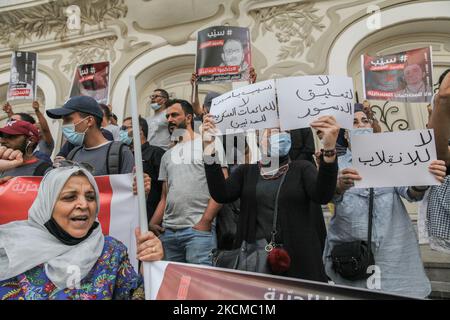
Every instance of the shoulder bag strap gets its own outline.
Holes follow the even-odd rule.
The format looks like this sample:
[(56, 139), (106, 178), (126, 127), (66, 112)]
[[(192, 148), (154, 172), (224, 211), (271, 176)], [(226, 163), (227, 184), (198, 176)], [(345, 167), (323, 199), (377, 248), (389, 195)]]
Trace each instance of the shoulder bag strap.
[(371, 247), (372, 237), (372, 225), (373, 215), (374, 197), (374, 190), (375, 189), (371, 188), (369, 190), (369, 212), (368, 231), (368, 247), (370, 252), (372, 251)]
[(281, 178), (277, 191), (275, 199), (274, 215), (273, 224), (271, 235), (271, 239), (270, 243), (266, 246), (265, 250), (268, 252), (272, 250), (276, 244), (275, 239), (277, 232), (277, 226), (278, 206), (278, 201), (280, 192), (287, 172), (285, 172), (281, 177)]

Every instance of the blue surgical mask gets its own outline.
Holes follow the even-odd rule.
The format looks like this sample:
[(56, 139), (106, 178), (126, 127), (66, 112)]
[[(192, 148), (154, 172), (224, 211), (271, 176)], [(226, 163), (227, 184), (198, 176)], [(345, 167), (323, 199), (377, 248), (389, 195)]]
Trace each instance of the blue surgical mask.
[(119, 140), (125, 144), (127, 145), (131, 145), (132, 143), (132, 138), (128, 135), (128, 131), (126, 130), (120, 130), (119, 133)]
[(74, 145), (78, 146), (82, 146), (84, 141), (86, 130), (87, 132), (88, 128), (83, 132), (82, 133), (78, 132), (76, 132), (75, 127), (77, 125), (83, 121), (84, 120), (88, 118), (89, 117), (87, 117), (74, 124), (70, 124), (64, 125), (62, 126), (62, 130), (63, 134), (68, 141)]
[(290, 133), (284, 132), (280, 132), (282, 133), (278, 133), (271, 135), (270, 139), (270, 143), (269, 156), (272, 157), (282, 157), (287, 156), (291, 148), (291, 138)]
[(159, 109), (163, 106), (157, 103), (152, 103), (151, 102), (150, 107), (155, 111), (159, 110)]
[(351, 145), (352, 136), (359, 135), (368, 134), (372, 134), (373, 132), (373, 128), (358, 128), (354, 129), (351, 129), (349, 133), (349, 137), (350, 143)]

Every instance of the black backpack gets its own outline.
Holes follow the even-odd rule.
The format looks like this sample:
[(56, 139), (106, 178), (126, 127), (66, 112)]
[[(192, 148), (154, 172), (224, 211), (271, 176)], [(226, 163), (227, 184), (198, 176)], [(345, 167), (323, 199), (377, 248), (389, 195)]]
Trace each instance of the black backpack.
[(35, 169), (33, 173), (33, 176), (44, 176), (48, 168), (52, 167), (52, 165), (50, 163), (46, 162), (42, 162), (42, 163), (38, 165)]
[[(106, 161), (107, 165), (107, 175), (120, 174), (121, 170), (122, 162), (122, 148), (126, 145), (119, 141), (114, 141), (109, 144)], [(72, 160), (77, 152), (82, 148), (82, 146), (78, 146), (72, 149), (66, 158), (68, 160)]]

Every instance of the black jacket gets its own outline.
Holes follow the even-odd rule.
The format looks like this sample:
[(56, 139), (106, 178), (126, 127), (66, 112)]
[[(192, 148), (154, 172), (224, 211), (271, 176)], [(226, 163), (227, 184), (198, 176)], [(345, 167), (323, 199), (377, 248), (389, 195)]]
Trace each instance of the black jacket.
[(165, 150), (159, 147), (155, 146), (149, 144), (149, 142), (145, 142), (142, 146), (143, 172), (149, 175), (151, 179), (151, 190), (148, 196), (147, 201), (147, 212), (148, 220), (149, 222), (161, 198), (162, 190), (162, 181), (158, 181), (159, 175), (159, 170), (161, 162), (162, 157), (165, 152)]
[[(291, 267), (286, 276), (318, 281), (327, 281), (322, 260), (322, 256), (326, 235), (326, 229), (320, 204), (326, 204), (332, 199), (335, 189), (338, 169), (337, 161), (330, 164), (322, 163), (319, 172), (311, 162), (300, 160), (291, 163), (281, 190), (278, 202), (279, 207), (278, 228), (279, 237), (276, 242), (281, 242), (291, 257)], [(256, 241), (256, 217), (257, 213), (256, 185), (259, 173), (258, 165), (242, 165), (231, 174), (229, 178), (225, 180), (219, 164), (209, 165), (205, 164), (205, 169), (209, 191), (213, 199), (219, 203), (227, 203), (240, 198), (240, 214), (236, 241), (234, 247), (238, 248), (244, 240), (251, 242)]]

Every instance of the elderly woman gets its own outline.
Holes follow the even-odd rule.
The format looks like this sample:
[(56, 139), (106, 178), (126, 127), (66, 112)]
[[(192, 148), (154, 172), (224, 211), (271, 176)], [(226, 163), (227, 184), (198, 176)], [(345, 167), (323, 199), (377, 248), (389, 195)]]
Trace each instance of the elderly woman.
[[(333, 196), (337, 177), (337, 169), (335, 145), (339, 129), (333, 117), (325, 116), (312, 123), (312, 127), (323, 131), (324, 154), (319, 172), (311, 162), (303, 160), (291, 161), (288, 156), (290, 148), (290, 134), (276, 129), (263, 131), (262, 150), (265, 159), (257, 164), (241, 164), (226, 180), (219, 164), (205, 164), (205, 170), (209, 191), (213, 199), (220, 203), (228, 203), (240, 198), (240, 214), (234, 248), (238, 248), (245, 243), (258, 246), (270, 243), (280, 246), (285, 250), (283, 255), (269, 255), (267, 261), (268, 267), (254, 270), (246, 268), (244, 270), (280, 274), (286, 276), (325, 282), (327, 279), (321, 259), (326, 231), (320, 204), (327, 204)], [(212, 133), (215, 129), (214, 119), (209, 115), (204, 118), (204, 132)], [(208, 156), (215, 155), (211, 142), (204, 141), (205, 162), (208, 163)], [(290, 265), (287, 261), (286, 255), (290, 258)], [(278, 215), (274, 216), (278, 205)], [(277, 231), (273, 239), (272, 231)], [(276, 230), (272, 229), (275, 221)]]
[[(357, 171), (352, 168), (351, 138), (348, 134), (349, 146), (346, 154), (338, 158), (340, 172), (334, 200), (335, 213), (330, 222), (323, 259), (327, 275), (337, 284), (372, 289), (376, 289), (392, 293), (417, 297), (426, 297), (430, 292), (430, 283), (426, 275), (421, 258), (417, 237), (410, 218), (401, 198), (411, 202), (421, 200), (427, 188), (422, 186), (412, 187), (378, 188), (370, 189), (353, 187), (355, 180), (362, 180)], [(336, 262), (333, 266), (332, 252), (336, 246), (360, 240), (367, 242), (368, 236), (370, 194), (373, 194), (373, 209), (371, 245), (375, 266), (366, 268), (367, 278), (361, 277), (357, 279), (345, 271), (342, 275), (342, 269)], [(360, 107), (356, 106), (354, 114), (353, 134), (370, 134), (371, 124), (367, 116)], [(441, 161), (433, 161), (428, 169), (441, 183), (445, 175), (445, 164)], [(368, 277), (374, 271), (373, 276)]]
[[(103, 235), (97, 217), (99, 209), (99, 192), (95, 181), (90, 172), (81, 167), (76, 165), (52, 170), (42, 179), (37, 197), (29, 211), (28, 220), (15, 222), (0, 226), (0, 299), (52, 300), (97, 299), (143, 299), (143, 285), (142, 278), (134, 270), (129, 261), (126, 248), (123, 244), (111, 237)], [(138, 257), (142, 262), (162, 259), (162, 247), (160, 241), (151, 233), (142, 234), (136, 229), (138, 244)]]

